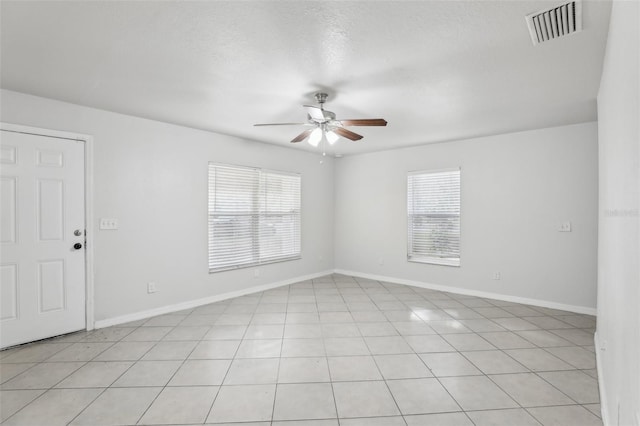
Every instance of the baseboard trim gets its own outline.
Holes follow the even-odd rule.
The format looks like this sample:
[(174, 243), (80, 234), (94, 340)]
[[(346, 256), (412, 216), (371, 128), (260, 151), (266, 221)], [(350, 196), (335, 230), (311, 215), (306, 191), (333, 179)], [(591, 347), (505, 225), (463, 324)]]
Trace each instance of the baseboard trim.
[(334, 269), (288, 279), (235, 291), (175, 304), (96, 321), (94, 325), (95, 329), (117, 325), (192, 308), (228, 299), (255, 293), (335, 273), (354, 276), (362, 278), (414, 286), (422, 288), (493, 299), (526, 304), (584, 314), (596, 315), (596, 309), (547, 301), (500, 294), (423, 282), (399, 278), (339, 269)]
[(606, 395), (605, 381), (604, 381), (602, 364), (601, 355), (601, 341), (600, 343), (598, 332), (594, 333), (594, 339), (596, 362), (597, 374), (600, 400), (601, 410), (601, 418), (604, 426), (609, 426), (609, 412), (607, 403), (608, 399)]
[(216, 295), (152, 309), (101, 320), (96, 320), (94, 325), (95, 329), (98, 329), (130, 322), (165, 314), (193, 308), (208, 304), (272, 289), (291, 284), (328, 275), (333, 273), (333, 269), (320, 272), (296, 277), (272, 283), (250, 287), (240, 290)]
[(442, 285), (379, 275), (339, 269), (333, 270), (336, 273), (387, 282), (414, 286), (429, 289), (459, 294), (493, 299), (511, 302), (543, 307), (590, 315), (596, 315), (596, 309), (592, 308), (558, 303), (542, 300), (507, 295), (496, 293), (474, 290), (451, 286)]

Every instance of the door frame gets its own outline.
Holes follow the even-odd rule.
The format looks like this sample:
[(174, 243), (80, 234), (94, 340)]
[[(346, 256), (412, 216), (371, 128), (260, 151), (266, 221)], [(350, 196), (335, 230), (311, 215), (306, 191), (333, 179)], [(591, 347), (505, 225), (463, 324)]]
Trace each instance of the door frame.
[(84, 143), (84, 202), (85, 224), (85, 312), (86, 331), (94, 330), (95, 321), (94, 310), (94, 238), (93, 231), (94, 227), (93, 202), (93, 136), (84, 134), (40, 128), (31, 126), (12, 124), (0, 121), (0, 130), (18, 133), (28, 134), (53, 138), (70, 140)]

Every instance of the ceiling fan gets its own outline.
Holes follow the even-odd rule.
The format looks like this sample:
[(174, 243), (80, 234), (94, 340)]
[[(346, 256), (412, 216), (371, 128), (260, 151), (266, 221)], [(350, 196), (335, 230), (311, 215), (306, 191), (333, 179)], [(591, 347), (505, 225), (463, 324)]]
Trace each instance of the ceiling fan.
[(355, 141), (362, 139), (364, 137), (345, 128), (345, 126), (387, 126), (387, 121), (383, 119), (358, 119), (338, 120), (335, 113), (324, 109), (324, 104), (328, 97), (328, 93), (318, 92), (314, 96), (320, 106), (303, 105), (307, 112), (307, 123), (276, 123), (254, 124), (254, 126), (302, 125), (313, 127), (304, 131), (291, 140), (291, 143), (295, 143), (300, 142), (307, 138), (309, 143), (315, 147), (319, 144), (323, 137), (332, 145), (338, 140), (340, 136)]

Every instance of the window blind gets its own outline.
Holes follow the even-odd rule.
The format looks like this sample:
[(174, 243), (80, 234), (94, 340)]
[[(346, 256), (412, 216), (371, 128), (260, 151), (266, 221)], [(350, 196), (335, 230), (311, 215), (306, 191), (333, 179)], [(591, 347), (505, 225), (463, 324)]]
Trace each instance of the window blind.
[(208, 235), (209, 253), (209, 271), (213, 272), (299, 258), (301, 253), (300, 212), (301, 179), (299, 174), (264, 170), (255, 168), (209, 163), (209, 199), (208, 203), (209, 225)]
[(429, 172), (413, 172), (408, 175), (407, 195), (408, 227), (408, 260), (420, 262), (456, 266), (460, 266), (460, 169), (455, 169)]

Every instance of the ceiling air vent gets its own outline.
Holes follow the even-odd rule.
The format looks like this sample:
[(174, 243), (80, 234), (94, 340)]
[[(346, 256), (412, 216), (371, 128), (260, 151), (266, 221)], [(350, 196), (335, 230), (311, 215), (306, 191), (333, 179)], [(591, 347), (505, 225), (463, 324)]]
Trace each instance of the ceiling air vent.
[(537, 12), (527, 15), (526, 19), (532, 41), (534, 45), (557, 38), (581, 31), (582, 27), (582, 5), (580, 0), (576, 0)]

